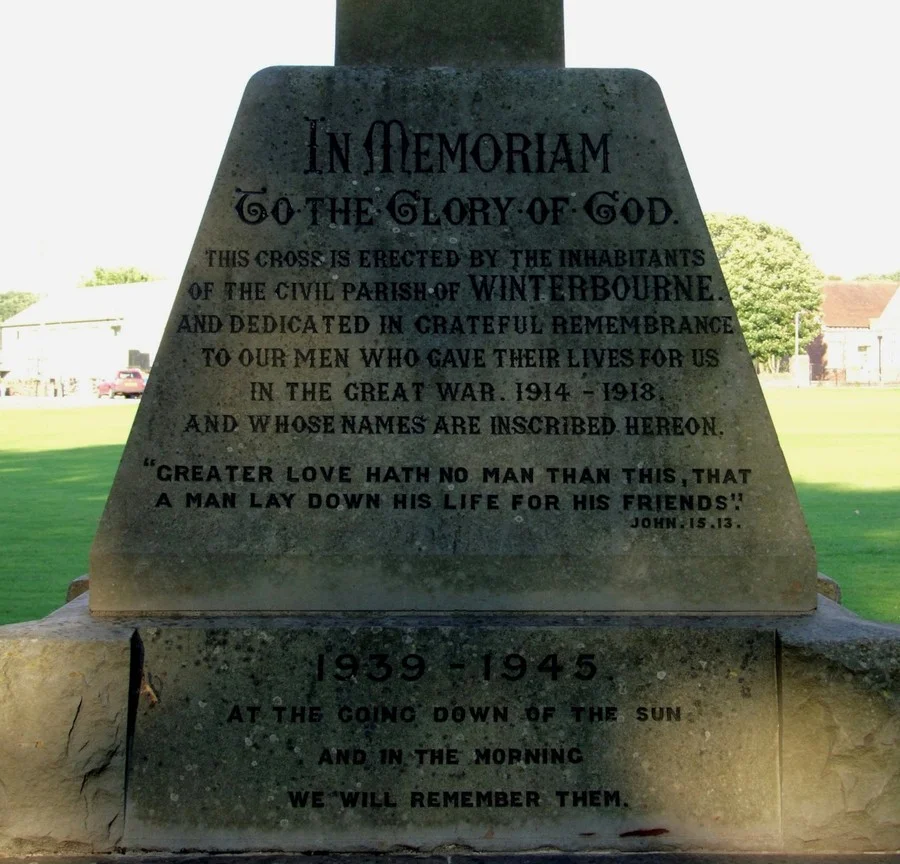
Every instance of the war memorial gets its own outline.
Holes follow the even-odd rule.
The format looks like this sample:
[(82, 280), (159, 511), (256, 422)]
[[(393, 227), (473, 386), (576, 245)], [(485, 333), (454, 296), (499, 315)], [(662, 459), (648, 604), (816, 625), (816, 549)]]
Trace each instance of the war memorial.
[(186, 853), (363, 853), (368, 856), (674, 853), (891, 853), (900, 849), (900, 628), (860, 619), (818, 594), (814, 550), (659, 87), (638, 70), (564, 69), (562, 2), (339, 0), (335, 67), (273, 67), (249, 81), (92, 550), (89, 592), (42, 621), (0, 627), (0, 856)]

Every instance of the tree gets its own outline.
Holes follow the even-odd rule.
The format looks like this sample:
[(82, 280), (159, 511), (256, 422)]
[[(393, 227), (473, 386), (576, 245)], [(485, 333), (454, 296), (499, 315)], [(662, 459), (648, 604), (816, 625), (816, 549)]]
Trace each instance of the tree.
[(881, 274), (869, 274), (858, 276), (855, 281), (877, 281), (900, 282), (900, 269), (891, 273)]
[(4, 321), (35, 303), (40, 299), (39, 295), (28, 292), (8, 292), (4, 293), (0, 293), (0, 321)]
[(88, 287), (104, 285), (110, 285), (153, 281), (156, 277), (135, 267), (106, 268), (98, 266), (94, 268), (92, 276), (79, 282), (80, 287)]
[(771, 371), (777, 371), (780, 359), (794, 353), (795, 317), (799, 311), (800, 347), (803, 348), (819, 334), (822, 297), (819, 285), (823, 275), (794, 237), (784, 229), (736, 215), (708, 214), (705, 219), (751, 355)]

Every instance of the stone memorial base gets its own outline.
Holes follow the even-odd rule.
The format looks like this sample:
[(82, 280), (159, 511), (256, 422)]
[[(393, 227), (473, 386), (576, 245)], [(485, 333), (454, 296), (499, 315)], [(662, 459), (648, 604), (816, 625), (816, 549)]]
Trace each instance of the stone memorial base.
[(92, 620), (84, 595), (42, 621), (0, 628), (0, 855), (178, 852), (481, 852), (887, 852), (900, 848), (900, 686), (900, 628), (864, 621), (821, 596), (816, 614), (805, 618), (710, 618), (506, 615)]
[[(688, 853), (669, 852), (568, 854), (542, 853), (532, 854), (479, 855), (463, 854), (378, 856), (378, 864), (751, 864), (845, 864), (859, 860), (856, 856), (837, 853), (758, 853), (750, 856), (746, 853)], [(371, 864), (372, 856), (367, 857), (338, 854), (326, 855), (264, 854), (240, 855), (187, 853), (174, 855), (92, 856), (67, 856), (3, 858), (5, 864), (40, 864), (45, 861), (54, 864), (352, 864), (356, 861)], [(900, 853), (868, 853), (866, 859), (876, 864), (899, 864)]]
[[(845, 864), (858, 858), (843, 854), (761, 853), (750, 856), (745, 853), (689, 853), (667, 852), (624, 853), (611, 852), (586, 855), (551, 853), (491, 855), (447, 854), (430, 856), (416, 855), (378, 856), (379, 864), (749, 864), (748, 859), (754, 864)], [(206, 854), (189, 853), (176, 855), (92, 856), (67, 856), (3, 858), (5, 864), (40, 864), (46, 860), (55, 864), (352, 864), (356, 861), (371, 864), (372, 856), (324, 855), (261, 854), (248, 855)], [(869, 853), (866, 860), (874, 860), (875, 864), (897, 864), (900, 860), (900, 853)]]

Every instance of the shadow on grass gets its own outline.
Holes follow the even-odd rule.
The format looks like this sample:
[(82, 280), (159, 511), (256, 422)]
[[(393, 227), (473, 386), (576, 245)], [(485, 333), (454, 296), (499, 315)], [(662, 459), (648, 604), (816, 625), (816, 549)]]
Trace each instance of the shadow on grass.
[(104, 446), (34, 452), (0, 451), (0, 511), (3, 515), (0, 539), (0, 624), (43, 617), (64, 603), (68, 582), (87, 571), (89, 549), (123, 450), (122, 445)]
[[(3, 515), (0, 542), (0, 624), (43, 617), (63, 603), (68, 582), (87, 571), (89, 549), (123, 450), (122, 445), (103, 446), (31, 453), (0, 451), (0, 511)], [(817, 551), (819, 569), (840, 583), (846, 606), (864, 617), (900, 623), (900, 490), (876, 491), (821, 484), (798, 483), (797, 490)]]

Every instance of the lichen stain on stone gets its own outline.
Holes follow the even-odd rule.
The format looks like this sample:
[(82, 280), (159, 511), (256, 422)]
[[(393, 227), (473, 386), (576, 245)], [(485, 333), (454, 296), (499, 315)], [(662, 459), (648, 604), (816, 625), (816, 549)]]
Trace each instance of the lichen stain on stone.
[(157, 692), (152, 685), (152, 676), (148, 673), (142, 670), (139, 694), (147, 697), (150, 709), (154, 707), (160, 702), (159, 697)]

